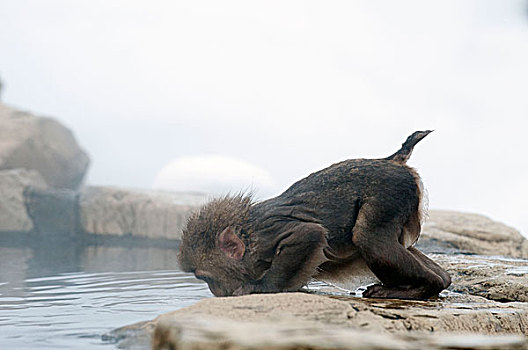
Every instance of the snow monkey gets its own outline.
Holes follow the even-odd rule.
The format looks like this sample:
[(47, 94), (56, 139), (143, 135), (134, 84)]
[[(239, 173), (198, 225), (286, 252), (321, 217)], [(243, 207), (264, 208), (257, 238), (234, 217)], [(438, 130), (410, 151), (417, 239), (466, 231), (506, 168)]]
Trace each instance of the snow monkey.
[(352, 159), (333, 164), (298, 181), (279, 196), (255, 203), (251, 196), (242, 194), (215, 199), (191, 216), (183, 233), (178, 257), (181, 268), (206, 282), (214, 296), (222, 296), (297, 291), (313, 278), (324, 280), (339, 276), (340, 280), (357, 278), (369, 273), (378, 283), (369, 286), (362, 296), (378, 298), (425, 299), (436, 295), (451, 284), (451, 279), (446, 271), (414, 247), (420, 233), (425, 210), (423, 185), (417, 172), (406, 164), (415, 145), (432, 131), (417, 131), (408, 137), (397, 152), (388, 157), (379, 159)]

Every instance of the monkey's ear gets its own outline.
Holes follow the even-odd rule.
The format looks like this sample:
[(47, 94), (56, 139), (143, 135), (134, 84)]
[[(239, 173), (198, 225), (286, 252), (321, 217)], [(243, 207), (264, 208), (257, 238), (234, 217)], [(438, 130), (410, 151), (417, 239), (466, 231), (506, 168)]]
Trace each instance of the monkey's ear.
[(218, 247), (229, 257), (238, 261), (241, 260), (245, 252), (245, 246), (241, 239), (237, 235), (234, 227), (230, 226), (221, 232), (218, 238)]

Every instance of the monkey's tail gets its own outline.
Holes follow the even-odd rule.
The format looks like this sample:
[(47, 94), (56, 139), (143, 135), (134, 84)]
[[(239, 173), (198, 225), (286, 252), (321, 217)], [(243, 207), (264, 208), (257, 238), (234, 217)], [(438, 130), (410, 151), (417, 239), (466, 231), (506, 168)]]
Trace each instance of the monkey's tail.
[(403, 164), (407, 162), (410, 157), (412, 152), (415, 145), (430, 133), (434, 130), (427, 130), (425, 131), (417, 131), (410, 135), (402, 145), (402, 147), (396, 152), (390, 156), (384, 159), (395, 161)]

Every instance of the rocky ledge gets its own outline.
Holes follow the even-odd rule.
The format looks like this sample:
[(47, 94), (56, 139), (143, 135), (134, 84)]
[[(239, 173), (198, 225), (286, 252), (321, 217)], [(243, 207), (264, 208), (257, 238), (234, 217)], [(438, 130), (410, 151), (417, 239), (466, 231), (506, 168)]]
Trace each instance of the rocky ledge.
[(482, 215), (449, 211), (434, 210), (430, 212), (430, 216), (424, 227), (423, 232), (417, 246), (423, 251), (430, 253), (457, 253), (474, 254), (528, 258), (528, 240), (521, 234), (513, 228), (491, 219)]
[(84, 239), (126, 239), (135, 238), (153, 240), (179, 240), (187, 218), (207, 197), (201, 193), (178, 193), (100, 186), (86, 186), (76, 191), (49, 187), (37, 171), (22, 169), (0, 170), (0, 236), (19, 237), (23, 238), (27, 235), (36, 236), (41, 240), (71, 239), (80, 241)]
[[(86, 238), (102, 238), (137, 237), (150, 240), (178, 240), (187, 217), (207, 197), (197, 193), (175, 193), (96, 186), (82, 186), (89, 164), (89, 157), (79, 145), (71, 131), (55, 119), (33, 115), (0, 103), (0, 239), (8, 237), (24, 241), (41, 241), (63, 239), (81, 241)], [(37, 240), (27, 239), (36, 236)]]
[(164, 314), (153, 320), (119, 328), (106, 335), (104, 339), (118, 342), (120, 348), (135, 349), (145, 349), (151, 346), (155, 349), (510, 349), (528, 349), (527, 335), (528, 331), (528, 276), (528, 261), (521, 259), (479, 256), (434, 254), (433, 258), (450, 271), (454, 284), (438, 298), (428, 301), (407, 301), (360, 298), (328, 286), (315, 285), (304, 293), (261, 294), (238, 297), (204, 299), (189, 307)]

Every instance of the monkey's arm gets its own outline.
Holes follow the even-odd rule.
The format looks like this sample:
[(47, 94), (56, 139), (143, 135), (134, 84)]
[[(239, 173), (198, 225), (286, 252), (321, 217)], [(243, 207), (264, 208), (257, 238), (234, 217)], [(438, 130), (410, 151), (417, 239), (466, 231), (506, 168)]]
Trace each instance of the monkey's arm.
[(234, 295), (240, 295), (252, 293), (268, 293), (297, 290), (307, 283), (316, 272), (316, 268), (325, 261), (323, 250), (327, 244), (326, 237), (326, 231), (321, 225), (313, 223), (296, 223), (294, 226), (279, 236), (283, 237), (277, 244), (270, 268), (266, 272), (263, 277), (258, 280), (247, 283), (234, 292)]

